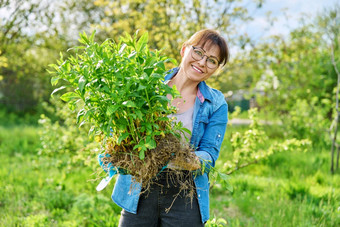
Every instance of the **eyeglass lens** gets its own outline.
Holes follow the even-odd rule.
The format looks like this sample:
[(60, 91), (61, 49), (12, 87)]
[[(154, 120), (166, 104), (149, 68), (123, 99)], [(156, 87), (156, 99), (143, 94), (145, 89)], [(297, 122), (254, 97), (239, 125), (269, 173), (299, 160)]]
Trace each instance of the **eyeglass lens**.
[[(199, 60), (203, 59), (205, 55), (203, 50), (197, 47), (195, 47), (193, 46), (192, 56), (195, 60)], [(207, 55), (206, 63), (208, 68), (209, 68), (213, 69), (217, 67), (219, 63), (218, 64), (218, 60), (213, 57), (208, 57)]]

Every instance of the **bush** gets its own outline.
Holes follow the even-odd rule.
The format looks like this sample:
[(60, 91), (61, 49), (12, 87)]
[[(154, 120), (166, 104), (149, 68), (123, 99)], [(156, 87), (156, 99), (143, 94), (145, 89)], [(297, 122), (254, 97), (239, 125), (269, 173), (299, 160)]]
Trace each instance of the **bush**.
[(330, 139), (329, 134), (326, 132), (330, 125), (330, 121), (326, 118), (327, 114), (330, 110), (329, 105), (329, 101), (325, 100), (319, 100), (316, 96), (310, 104), (304, 99), (298, 99), (293, 107), (289, 111), (288, 115), (284, 116), (283, 120), (283, 125), (286, 129), (286, 136), (287, 136), (299, 139), (308, 139), (312, 141), (313, 145), (317, 145), (326, 146), (330, 144)]
[[(89, 126), (85, 125), (78, 127), (76, 123), (76, 113), (77, 109), (71, 111), (64, 102), (57, 98), (55, 98), (51, 100), (51, 105), (44, 103), (43, 105), (47, 115), (42, 114), (38, 122), (41, 127), (39, 133), (41, 146), (38, 150), (38, 154), (52, 157), (57, 157), (61, 155), (66, 154), (71, 157), (69, 164), (73, 164), (75, 163), (87, 165), (94, 169), (98, 166), (96, 158), (101, 148), (100, 143), (96, 141), (94, 137), (89, 137), (88, 134)], [(53, 117), (58, 120), (53, 121)], [(47, 117), (48, 114), (51, 118)]]
[(224, 172), (230, 174), (235, 171), (239, 169), (256, 163), (261, 160), (265, 159), (274, 154), (280, 152), (290, 150), (288, 151), (299, 150), (306, 151), (306, 148), (312, 143), (307, 139), (303, 139), (299, 140), (295, 138), (291, 139), (287, 139), (283, 141), (276, 141), (272, 143), (268, 143), (269, 138), (263, 127), (259, 122), (258, 114), (257, 109), (249, 109), (249, 116), (251, 123), (248, 129), (243, 132), (235, 131), (231, 136), (231, 148), (233, 152), (231, 158), (225, 162), (223, 168)]

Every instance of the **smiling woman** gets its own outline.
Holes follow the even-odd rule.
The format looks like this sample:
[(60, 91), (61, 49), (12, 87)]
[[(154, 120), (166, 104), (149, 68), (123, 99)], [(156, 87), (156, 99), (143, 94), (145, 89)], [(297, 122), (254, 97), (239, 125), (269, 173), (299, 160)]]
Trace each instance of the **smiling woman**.
[[(175, 87), (180, 92), (180, 96), (172, 99), (171, 105), (177, 108), (177, 113), (170, 115), (175, 117), (185, 125), (189, 125), (191, 130), (190, 145), (194, 148), (195, 162), (200, 163), (202, 167), (193, 171), (187, 169), (180, 163), (184, 160), (172, 159), (152, 186), (148, 194), (140, 196), (139, 191), (131, 190), (131, 177), (127, 175), (120, 175), (116, 183), (112, 199), (123, 208), (119, 226), (203, 226), (209, 218), (209, 183), (208, 179), (209, 169), (214, 166), (219, 154), (228, 119), (228, 108), (223, 94), (219, 91), (208, 87), (205, 82), (218, 68), (226, 64), (229, 57), (229, 51), (225, 40), (219, 33), (213, 30), (207, 29), (195, 33), (182, 47), (180, 52), (182, 59), (180, 67), (171, 70), (165, 79), (170, 87)], [(195, 188), (193, 197), (189, 198), (185, 196), (176, 180), (168, 181), (167, 174), (172, 173), (172, 169), (181, 170), (185, 176), (191, 176), (186, 180)]]
[[(168, 60), (165, 56), (161, 56), (158, 51), (151, 53), (147, 46), (148, 35), (144, 34), (139, 38), (130, 36), (122, 37), (119, 43), (107, 40), (101, 44), (94, 42), (94, 33), (89, 37), (83, 33), (80, 40), (83, 46), (77, 47), (76, 57), (72, 56), (65, 60), (61, 58), (57, 65), (52, 65), (54, 76), (51, 81), (54, 85), (64, 79), (69, 85), (56, 88), (53, 94), (70, 86), (73, 90), (64, 94), (60, 97), (74, 109), (80, 104), (77, 119), (80, 125), (87, 123), (92, 126), (90, 131), (99, 137), (102, 142), (105, 151), (99, 155), (99, 163), (109, 175), (96, 189), (103, 189), (114, 175), (118, 175), (111, 199), (123, 209), (121, 215), (120, 226), (181, 226), (185, 225), (202, 226), (209, 218), (209, 189), (208, 174), (218, 158), (228, 119), (228, 108), (223, 94), (219, 91), (208, 87), (205, 82), (216, 70), (227, 62), (229, 54), (226, 42), (215, 30), (203, 30), (193, 35), (191, 39), (182, 45), (181, 54), (182, 60), (179, 67), (166, 72), (165, 64)], [(189, 140), (180, 140), (182, 132), (186, 132)]]

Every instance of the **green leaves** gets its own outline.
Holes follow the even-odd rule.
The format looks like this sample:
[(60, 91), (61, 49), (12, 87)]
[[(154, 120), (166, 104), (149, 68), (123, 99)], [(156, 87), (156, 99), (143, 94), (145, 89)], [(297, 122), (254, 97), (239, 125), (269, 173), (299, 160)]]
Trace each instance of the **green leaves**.
[(85, 84), (86, 84), (86, 80), (84, 76), (81, 76), (78, 82), (78, 85), (80, 92), (83, 92)]
[(63, 101), (67, 102), (71, 102), (70, 101), (75, 99), (79, 99), (79, 95), (74, 92), (68, 92), (64, 94), (60, 97)]
[(95, 32), (97, 31), (94, 31), (89, 38), (84, 31), (83, 33), (80, 33), (80, 39), (78, 39), (79, 42), (86, 45), (89, 45), (94, 42)]
[(109, 39), (100, 44), (95, 42), (95, 32), (89, 37), (84, 33), (80, 35), (79, 41), (82, 45), (70, 50), (76, 50), (76, 54), (64, 60), (62, 56), (57, 65), (51, 65), (54, 76), (51, 81), (54, 86), (62, 81), (68, 84), (55, 89), (52, 94), (68, 87), (69, 91), (61, 96), (61, 99), (69, 104), (70, 108), (75, 108), (75, 102), (82, 110), (78, 112), (77, 123), (82, 124), (89, 123), (91, 127), (91, 134), (102, 134), (106, 137), (113, 137), (115, 143), (133, 147), (132, 153), (144, 160), (145, 154), (156, 147), (155, 136), (163, 135), (167, 133), (179, 134), (179, 125), (173, 125), (167, 117), (175, 109), (169, 103), (167, 96), (178, 97), (179, 93), (162, 82), (166, 73), (165, 62), (170, 61), (167, 57), (161, 55), (159, 51), (151, 52), (148, 48), (148, 34), (144, 33), (139, 39), (138, 32), (132, 37), (127, 34), (120, 38), (120, 42), (116, 43)]
[(118, 110), (119, 106), (117, 105), (110, 105), (112, 106), (108, 106), (106, 111), (106, 115), (111, 116), (113, 113), (114, 115), (114, 112)]
[(121, 104), (124, 106), (129, 107), (137, 107), (135, 103), (133, 101), (127, 100), (129, 101), (125, 101)]
[(142, 160), (144, 160), (145, 156), (145, 151), (146, 149), (145, 148), (143, 149), (139, 152), (139, 158)]
[(62, 86), (58, 88), (53, 90), (53, 92), (51, 94), (52, 98), (54, 93), (55, 94), (57, 92), (66, 88), (66, 86)]
[(148, 41), (148, 34), (149, 33), (145, 32), (138, 41), (136, 45), (137, 52), (139, 52), (143, 50), (147, 45)]
[(118, 140), (118, 144), (119, 144), (131, 134), (129, 133), (123, 133), (123, 134), (119, 136)]
[(142, 161), (145, 157), (145, 151), (156, 148), (156, 142), (151, 136), (147, 136), (145, 140), (140, 141), (140, 143), (139, 144), (134, 146), (134, 149), (137, 149), (139, 152), (139, 157)]
[[(290, 151), (305, 150), (311, 143), (310, 139), (306, 139), (298, 140), (297, 138), (284, 140), (276, 143), (268, 144), (269, 139), (267, 134), (263, 127), (259, 122), (259, 118), (258, 116), (257, 109), (253, 108), (248, 111), (249, 117), (251, 121), (249, 128), (242, 133), (238, 132), (232, 134), (231, 139), (231, 147), (233, 154), (231, 158), (224, 163), (224, 168), (223, 172), (230, 174), (237, 170), (259, 162), (261, 160), (265, 159), (274, 154), (280, 152), (290, 150)], [(222, 179), (225, 177), (221, 175), (220, 178)]]
[(52, 77), (51, 79), (51, 83), (53, 86), (57, 85), (59, 78), (60, 77)]
[(231, 184), (229, 182), (230, 177), (226, 174), (219, 172), (217, 172), (217, 178), (216, 180), (221, 183), (223, 187), (225, 187), (228, 191), (233, 192), (233, 188)]

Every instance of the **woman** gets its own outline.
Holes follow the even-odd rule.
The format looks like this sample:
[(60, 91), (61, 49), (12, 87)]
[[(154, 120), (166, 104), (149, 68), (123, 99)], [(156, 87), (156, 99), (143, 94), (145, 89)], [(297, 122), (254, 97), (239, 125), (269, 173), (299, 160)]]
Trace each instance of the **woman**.
[[(208, 87), (204, 81), (210, 77), (218, 68), (224, 66), (228, 60), (229, 54), (226, 42), (222, 36), (214, 30), (206, 29), (196, 33), (187, 41), (183, 45), (180, 52), (182, 59), (180, 67), (172, 70), (165, 78), (169, 86), (175, 86), (181, 94), (181, 98), (174, 99), (171, 104), (179, 109), (175, 115), (192, 133), (190, 140), (191, 145), (196, 148), (195, 153), (198, 161), (205, 165), (203, 174), (199, 169), (192, 172), (196, 193), (192, 201), (184, 195), (175, 183), (168, 182), (165, 175), (161, 174), (158, 178), (157, 184), (153, 184), (149, 193), (140, 195), (142, 188), (139, 184), (132, 186), (132, 175), (119, 175), (113, 191), (112, 198), (115, 203), (123, 208), (119, 226), (188, 226), (203, 226), (209, 218), (209, 184), (208, 177), (209, 167), (215, 165), (223, 139), (228, 119), (228, 108), (223, 94), (219, 91)], [(175, 163), (170, 163), (167, 168), (182, 168)], [(110, 171), (110, 175), (116, 174)], [(165, 209), (171, 207), (170, 211)]]

